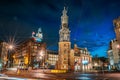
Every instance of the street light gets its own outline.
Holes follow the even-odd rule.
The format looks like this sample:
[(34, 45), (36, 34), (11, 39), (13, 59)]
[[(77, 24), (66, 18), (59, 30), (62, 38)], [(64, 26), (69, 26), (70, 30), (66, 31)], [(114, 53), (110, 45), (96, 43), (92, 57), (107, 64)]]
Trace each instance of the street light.
[(39, 59), (42, 60), (43, 67), (44, 69), (45, 63), (44, 58), (45, 54), (45, 51), (43, 50), (42, 49), (39, 53)]
[(11, 59), (10, 54), (11, 56), (10, 51), (12, 51), (14, 49), (14, 45), (12, 44), (8, 44), (8, 67), (10, 67), (10, 63)]
[(14, 47), (11, 43), (8, 47), (9, 50), (13, 50)]
[[(14, 61), (12, 60), (14, 58), (11, 55), (13, 54), (10, 54), (11, 52), (15, 51), (15, 48), (17, 48), (18, 45), (17, 44), (18, 44), (18, 41), (15, 39), (15, 36), (12, 37), (12, 36), (10, 36), (8, 37), (8, 41), (6, 41), (7, 42), (7, 51), (8, 53), (7, 53), (7, 60), (6, 61), (7, 61), (7, 64), (6, 65), (7, 67), (9, 67), (9, 64), (11, 65), (12, 64), (13, 65), (13, 63), (10, 64), (10, 62), (9, 61)], [(8, 63), (9, 63), (9, 64)]]

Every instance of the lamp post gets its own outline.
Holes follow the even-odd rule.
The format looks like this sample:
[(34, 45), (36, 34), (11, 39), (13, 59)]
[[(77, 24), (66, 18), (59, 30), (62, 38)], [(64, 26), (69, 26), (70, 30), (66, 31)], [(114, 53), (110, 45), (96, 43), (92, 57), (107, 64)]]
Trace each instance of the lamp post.
[(42, 49), (39, 53), (39, 58), (42, 62), (43, 69), (44, 67), (45, 69), (45, 56), (44, 58), (45, 54), (45, 51), (43, 50)]
[(9, 44), (8, 47), (8, 65), (6, 66), (10, 67), (11, 58), (11, 54), (10, 53), (14, 48), (15, 47), (11, 44)]

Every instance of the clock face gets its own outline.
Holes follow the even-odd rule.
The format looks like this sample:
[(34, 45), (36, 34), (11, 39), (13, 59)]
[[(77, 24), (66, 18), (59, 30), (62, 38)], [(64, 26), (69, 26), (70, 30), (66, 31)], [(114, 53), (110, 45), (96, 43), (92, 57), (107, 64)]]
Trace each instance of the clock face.
[(63, 24), (63, 26), (67, 28), (67, 24)]

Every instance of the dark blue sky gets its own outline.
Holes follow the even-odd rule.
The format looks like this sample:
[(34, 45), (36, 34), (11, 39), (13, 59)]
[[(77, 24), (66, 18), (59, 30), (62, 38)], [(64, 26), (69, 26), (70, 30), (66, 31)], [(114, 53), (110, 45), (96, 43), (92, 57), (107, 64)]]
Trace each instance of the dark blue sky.
[(120, 7), (120, 1), (118, 0), (0, 0), (0, 39), (5, 40), (10, 36), (16, 35), (15, 36), (18, 42), (19, 40), (31, 37), (32, 30), (33, 31), (37, 31), (38, 28), (41, 27), (43, 31), (44, 36), (44, 40), (47, 44), (48, 45), (48, 49), (57, 49), (57, 47), (59, 39), (59, 31), (61, 23), (60, 16), (61, 18), (63, 7), (66, 6), (68, 7), (69, 25), (71, 32), (71, 40), (72, 44), (77, 43), (79, 47), (87, 47), (89, 51), (90, 51), (92, 55), (98, 54), (100, 56), (106, 56), (106, 52), (108, 48), (110, 40), (115, 38), (114, 27), (112, 21), (119, 16), (120, 16), (120, 10), (119, 5)]

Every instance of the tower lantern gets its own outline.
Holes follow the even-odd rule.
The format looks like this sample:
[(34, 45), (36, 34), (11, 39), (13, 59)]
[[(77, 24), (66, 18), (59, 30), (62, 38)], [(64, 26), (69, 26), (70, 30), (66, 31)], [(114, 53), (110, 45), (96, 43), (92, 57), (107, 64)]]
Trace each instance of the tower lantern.
[(64, 8), (64, 9), (62, 13), (63, 13), (61, 17), (61, 22), (63, 28), (65, 23), (67, 26), (68, 24), (68, 20), (67, 11), (65, 7)]

